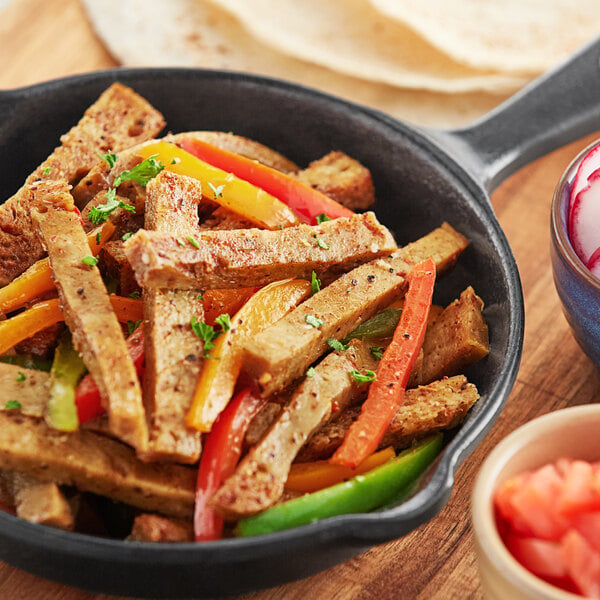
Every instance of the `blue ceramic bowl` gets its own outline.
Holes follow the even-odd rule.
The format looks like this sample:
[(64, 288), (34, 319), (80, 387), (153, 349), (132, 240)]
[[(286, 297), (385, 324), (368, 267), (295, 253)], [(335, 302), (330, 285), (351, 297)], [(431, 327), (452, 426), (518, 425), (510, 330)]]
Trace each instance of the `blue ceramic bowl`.
[(597, 140), (578, 155), (566, 169), (555, 190), (551, 212), (551, 259), (555, 286), (561, 301), (566, 318), (572, 329), (575, 338), (583, 350), (596, 366), (600, 368), (600, 280), (590, 272), (576, 254), (570, 242), (567, 229), (570, 189), (580, 162), (593, 146), (598, 145)]

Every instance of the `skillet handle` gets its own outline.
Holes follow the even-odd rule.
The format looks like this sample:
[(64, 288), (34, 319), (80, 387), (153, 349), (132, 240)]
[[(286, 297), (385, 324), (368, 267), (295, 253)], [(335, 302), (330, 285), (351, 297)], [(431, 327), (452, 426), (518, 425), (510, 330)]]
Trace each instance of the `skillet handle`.
[(569, 142), (600, 129), (600, 37), (584, 47), (558, 67), (541, 76), (482, 118), (466, 128), (449, 131), (430, 131), (433, 137), (460, 159), (464, 159), (463, 164), (490, 194), (505, 179), (520, 168), (539, 157)]

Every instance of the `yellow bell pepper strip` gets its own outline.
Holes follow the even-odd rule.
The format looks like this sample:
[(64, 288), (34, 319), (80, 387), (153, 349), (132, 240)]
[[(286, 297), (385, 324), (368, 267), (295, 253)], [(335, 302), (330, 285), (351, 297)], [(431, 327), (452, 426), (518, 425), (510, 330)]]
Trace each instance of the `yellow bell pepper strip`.
[(207, 324), (213, 326), (217, 317), (223, 314), (235, 314), (259, 288), (254, 287), (250, 288), (222, 289), (208, 290), (201, 295), (204, 311), (204, 319)]
[(442, 449), (442, 434), (437, 434), (425, 439), (412, 448), (401, 453), (395, 458), (363, 475), (359, 475), (345, 482), (291, 500), (277, 505), (257, 515), (239, 522), (236, 528), (236, 535), (245, 536), (265, 534), (292, 528), (330, 517), (344, 514), (368, 512), (403, 499), (408, 495), (419, 478), (433, 462)]
[(250, 422), (266, 403), (267, 399), (254, 394), (250, 388), (246, 388), (237, 393), (217, 419), (211, 431), (206, 438), (201, 456), (196, 488), (194, 522), (195, 541), (208, 541), (222, 538), (223, 521), (214, 511), (209, 503), (210, 499), (225, 480), (232, 475), (240, 458), (245, 434)]
[(377, 448), (390, 422), (402, 403), (407, 382), (423, 342), (429, 315), (435, 281), (435, 263), (432, 257), (412, 268), (408, 276), (409, 286), (400, 320), (391, 343), (387, 347), (379, 363), (374, 381), (371, 383), (366, 401), (363, 403), (359, 417), (351, 426), (342, 444), (330, 459), (332, 463), (354, 468)]
[(306, 223), (313, 225), (317, 224), (317, 217), (324, 214), (331, 219), (352, 216), (353, 212), (326, 195), (297, 179), (264, 164), (198, 139), (188, 138), (181, 141), (180, 146), (186, 151), (209, 164), (219, 168), (255, 185), (282, 201), (288, 206)]
[(55, 352), (52, 367), (50, 373), (50, 386), (48, 402), (46, 407), (45, 420), (50, 427), (63, 431), (74, 431), (78, 429), (79, 423), (75, 401), (76, 386), (87, 370), (85, 364), (77, 351), (73, 347), (70, 333), (67, 329), (61, 337)]
[[(37, 303), (28, 309), (8, 319), (0, 321), (0, 354), (2, 354), (17, 344), (44, 329), (64, 320), (64, 317), (58, 297)], [(109, 297), (116, 315), (120, 322), (137, 321), (143, 318), (142, 300), (111, 295)]]
[(209, 164), (171, 143), (163, 141), (159, 141), (142, 146), (136, 153), (144, 159), (154, 155), (164, 165), (166, 169), (175, 173), (195, 178), (202, 182), (203, 194), (220, 205), (230, 210), (261, 227), (272, 230), (297, 224), (301, 221), (296, 214), (282, 202), (261, 189), (248, 182)]
[[(27, 270), (7, 285), (0, 289), (0, 313), (6, 313), (21, 307), (27, 302), (39, 296), (48, 291), (55, 289), (55, 286), (48, 258), (44, 258), (31, 265)], [(115, 225), (108, 221), (88, 234), (88, 241), (92, 255), (96, 257), (104, 243), (110, 239), (115, 229)]]
[(326, 460), (312, 462), (292, 464), (285, 486), (286, 489), (304, 493), (311, 493), (347, 480), (357, 475), (365, 473), (395, 457), (395, 451), (391, 446), (369, 456), (354, 469), (350, 469), (340, 465), (335, 465)]
[(240, 337), (252, 335), (280, 319), (310, 294), (310, 282), (302, 280), (284, 280), (267, 285), (254, 294), (230, 321), (230, 327), (219, 336), (205, 359), (192, 405), (186, 419), (188, 426), (203, 432), (209, 432), (218, 416), (227, 405), (232, 396), (241, 367), (242, 360), (239, 344)]

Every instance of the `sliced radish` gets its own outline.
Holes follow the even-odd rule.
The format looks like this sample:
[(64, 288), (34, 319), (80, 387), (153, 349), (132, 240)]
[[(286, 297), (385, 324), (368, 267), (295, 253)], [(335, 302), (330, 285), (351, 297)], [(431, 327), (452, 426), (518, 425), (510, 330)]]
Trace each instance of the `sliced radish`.
[(579, 165), (575, 175), (570, 193), (570, 205), (569, 215), (574, 204), (577, 194), (587, 186), (589, 177), (598, 169), (600, 169), (600, 143), (599, 143), (591, 149), (582, 160)]
[(584, 264), (587, 264), (595, 250), (600, 246), (600, 169), (596, 169), (588, 179), (588, 185), (578, 193), (572, 207), (568, 225), (570, 239), (575, 251)]

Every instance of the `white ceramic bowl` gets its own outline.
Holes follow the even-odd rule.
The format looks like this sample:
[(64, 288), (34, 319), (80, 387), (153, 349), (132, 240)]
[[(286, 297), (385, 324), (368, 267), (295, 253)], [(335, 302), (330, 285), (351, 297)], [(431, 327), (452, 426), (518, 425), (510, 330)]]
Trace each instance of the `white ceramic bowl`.
[(600, 459), (600, 404), (593, 404), (559, 410), (535, 419), (512, 432), (494, 449), (486, 459), (477, 477), (472, 496), (472, 517), (481, 583), (487, 598), (491, 600), (582, 600), (580, 596), (563, 591), (536, 577), (518, 563), (505, 546), (496, 527), (493, 506), (493, 496), (496, 489), (506, 480), (524, 471), (534, 469), (562, 457), (595, 461)]

